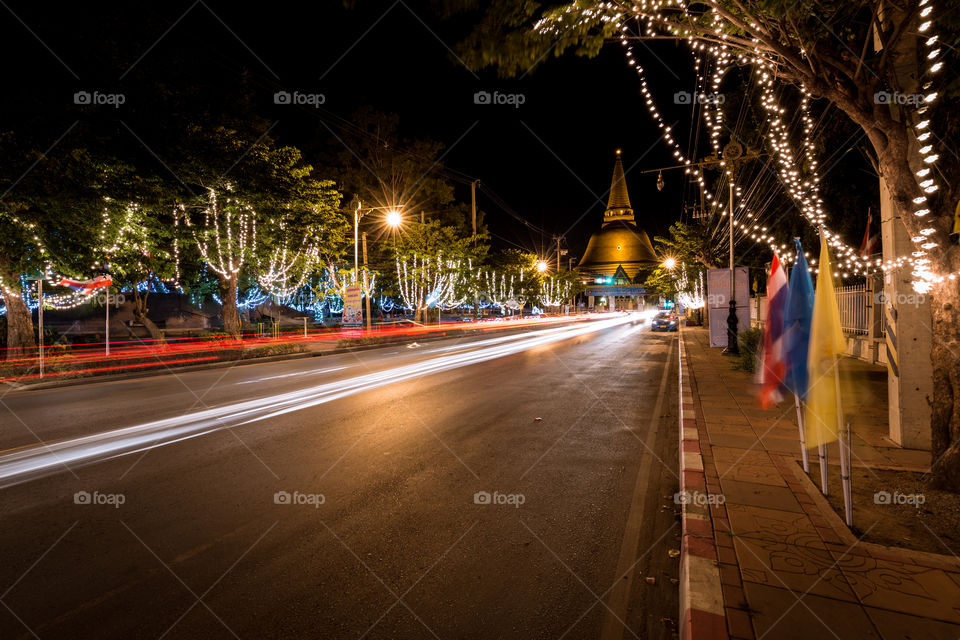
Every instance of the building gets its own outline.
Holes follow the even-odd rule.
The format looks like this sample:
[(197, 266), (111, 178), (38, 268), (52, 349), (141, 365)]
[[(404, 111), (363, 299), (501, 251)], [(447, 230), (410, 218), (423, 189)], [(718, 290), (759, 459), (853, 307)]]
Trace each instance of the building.
[(642, 285), (647, 273), (660, 263), (647, 234), (636, 225), (626, 185), (620, 150), (617, 150), (609, 198), (600, 229), (591, 236), (584, 255), (579, 264), (578, 271), (587, 284), (588, 307), (615, 309), (638, 309), (643, 307), (646, 292)]

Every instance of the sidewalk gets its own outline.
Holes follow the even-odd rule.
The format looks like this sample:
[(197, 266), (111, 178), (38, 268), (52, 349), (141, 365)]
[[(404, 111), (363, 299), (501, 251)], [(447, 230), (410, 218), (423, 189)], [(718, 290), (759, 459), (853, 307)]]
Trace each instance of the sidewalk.
[[(685, 553), (715, 562), (698, 580), (690, 580), (691, 598), (709, 602), (718, 585), (708, 583), (718, 579), (729, 638), (776, 640), (798, 638), (883, 639), (960, 638), (960, 558), (881, 546), (856, 539), (801, 470), (795, 407), (787, 401), (770, 410), (759, 409), (753, 375), (732, 369), (732, 361), (709, 347), (707, 331), (701, 328), (683, 328), (685, 379), (689, 379), (695, 420), (685, 419), (682, 449), (695, 458), (698, 445), (703, 468), (701, 476), (684, 461), (684, 490), (693, 491), (704, 481), (707, 494), (722, 494), (725, 503), (708, 507), (710, 527), (697, 526), (697, 509), (684, 507), (684, 531), (692, 541), (684, 545)], [(853, 435), (853, 464), (920, 470), (929, 464), (929, 453), (900, 449), (886, 438), (886, 377), (873, 365), (850, 361), (860, 385), (847, 409)], [(718, 625), (688, 624), (682, 638), (726, 638)], [(836, 448), (830, 450), (830, 473), (840, 476)]]

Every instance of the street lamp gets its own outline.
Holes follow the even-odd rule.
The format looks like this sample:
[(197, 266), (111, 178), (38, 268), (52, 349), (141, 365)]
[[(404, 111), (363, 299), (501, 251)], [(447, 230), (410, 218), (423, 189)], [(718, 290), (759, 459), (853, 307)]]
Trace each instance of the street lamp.
[(671, 270), (676, 266), (676, 260), (672, 257), (668, 257), (663, 263), (663, 265), (666, 269)]
[[(359, 222), (366, 212), (377, 210), (387, 209), (385, 219), (388, 226), (395, 228), (401, 224), (402, 220), (402, 216), (399, 210), (394, 207), (374, 207), (362, 208), (361, 202), (358, 198), (354, 216), (354, 272), (356, 279), (359, 285)], [(366, 315), (366, 325), (369, 330), (372, 323), (370, 304), (370, 294), (366, 268), (366, 232), (364, 232), (364, 261), (363, 286), (366, 293), (365, 297)]]
[(739, 355), (737, 305), (736, 299), (734, 251), (735, 247), (734, 228), (734, 162), (743, 156), (743, 148), (738, 142), (732, 140), (723, 148), (723, 159), (728, 166), (729, 200), (728, 206), (729, 226), (729, 255), (730, 289), (729, 311), (727, 321), (727, 346), (723, 353), (729, 355)]
[(548, 267), (547, 263), (546, 262), (542, 260), (538, 260), (536, 264), (536, 268), (538, 272), (542, 273), (546, 271)]

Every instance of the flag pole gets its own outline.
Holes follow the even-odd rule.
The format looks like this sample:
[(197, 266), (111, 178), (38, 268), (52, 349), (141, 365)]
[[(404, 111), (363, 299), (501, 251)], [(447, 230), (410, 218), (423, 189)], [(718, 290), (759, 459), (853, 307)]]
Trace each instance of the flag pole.
[(106, 289), (105, 297), (106, 301), (105, 308), (106, 306), (105, 333), (105, 355), (110, 356), (110, 333), (109, 320), (110, 314), (109, 310), (110, 304), (110, 298), (109, 285)]
[(805, 473), (809, 473), (809, 457), (806, 445), (803, 421), (801, 402), (798, 395), (794, 394), (796, 407), (799, 431), (799, 435), (802, 457), (803, 469)]
[(852, 527), (853, 523), (852, 500), (852, 490), (849, 451), (850, 443), (846, 441), (849, 433), (849, 422), (844, 426), (841, 391), (839, 358), (833, 354), (837, 418), (837, 425), (839, 450), (841, 469), (841, 480), (845, 512), (846, 525)]
[(825, 443), (818, 445), (818, 458), (820, 469), (822, 492), (824, 496), (829, 496), (827, 465), (827, 451)]
[[(821, 442), (818, 446), (818, 458), (820, 469), (822, 492), (824, 496), (829, 496), (828, 477), (828, 454), (826, 444)], [(822, 224), (819, 229), (819, 235), (821, 242), (821, 248), (824, 241), (824, 228)], [(817, 289), (819, 291), (821, 284), (818, 274)], [(829, 271), (826, 277), (830, 277)], [(822, 440), (822, 436), (818, 439)]]
[(849, 455), (850, 453), (850, 444), (847, 440), (849, 433), (849, 423), (847, 423), (846, 429), (839, 434), (839, 441), (841, 464), (841, 475), (845, 515), (845, 520), (848, 527), (853, 527), (852, 487), (851, 472)]
[(38, 320), (39, 328), (38, 333), (39, 349), (38, 353), (39, 361), (39, 376), (41, 379), (44, 375), (44, 331), (43, 326), (44, 322), (43, 313), (43, 277), (38, 279)]

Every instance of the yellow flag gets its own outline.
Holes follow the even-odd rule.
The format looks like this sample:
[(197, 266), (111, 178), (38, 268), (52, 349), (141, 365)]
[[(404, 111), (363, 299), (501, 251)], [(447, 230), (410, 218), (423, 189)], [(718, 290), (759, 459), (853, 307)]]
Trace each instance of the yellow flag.
[(812, 448), (838, 439), (838, 425), (843, 416), (837, 416), (840, 410), (838, 354), (846, 353), (846, 340), (841, 327), (839, 311), (834, 291), (831, 260), (826, 239), (821, 236), (821, 248), (807, 363), (809, 378), (809, 384), (806, 400), (805, 428), (806, 432), (806, 446)]

